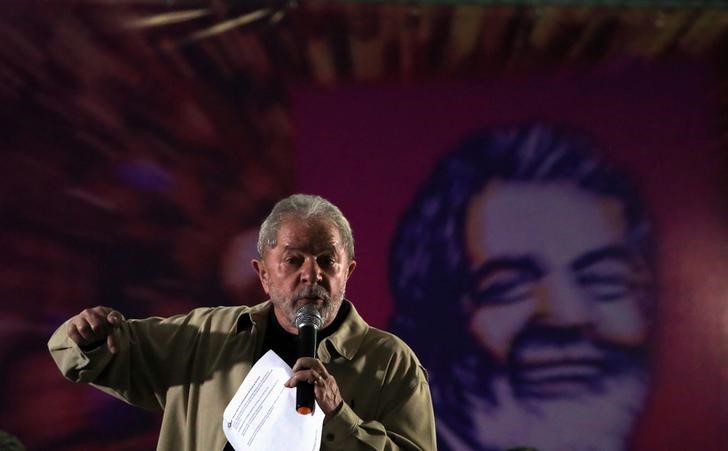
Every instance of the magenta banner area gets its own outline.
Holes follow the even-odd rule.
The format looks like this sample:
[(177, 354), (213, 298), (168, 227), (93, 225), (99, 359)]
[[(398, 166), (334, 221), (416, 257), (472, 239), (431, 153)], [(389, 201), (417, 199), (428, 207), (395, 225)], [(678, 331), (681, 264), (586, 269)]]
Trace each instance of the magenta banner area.
[[(473, 292), (488, 288), (483, 304), (474, 303), (470, 294), (442, 292), (438, 302), (420, 293), (433, 320), (429, 330), (412, 335), (413, 347), (430, 371), (442, 449), (465, 450), (531, 446), (543, 449), (668, 451), (724, 449), (726, 419), (726, 358), (722, 343), (726, 343), (726, 251), (728, 244), (724, 198), (725, 167), (718, 150), (718, 124), (712, 102), (716, 88), (701, 67), (681, 63), (648, 68), (617, 64), (588, 72), (575, 70), (478, 81), (435, 81), (403, 85), (345, 85), (324, 89), (302, 86), (292, 88), (297, 159), (297, 191), (320, 194), (338, 205), (353, 224), (358, 264), (347, 293), (364, 317), (379, 328), (394, 329), (400, 303), (391, 285), (399, 266), (437, 268), (434, 249), (425, 249), (406, 260), (392, 255), (403, 218), (425, 186), (438, 186), (432, 181), (439, 161), (456, 153), (464, 139), (496, 130), (520, 130), (522, 143), (543, 135), (540, 128), (576, 131), (589, 139), (595, 155), (618, 169), (640, 194), (649, 223), (650, 251), (645, 254), (650, 269), (640, 272), (628, 257), (623, 270), (610, 267), (589, 280), (597, 284), (595, 315), (606, 325), (595, 333), (622, 337), (605, 345), (573, 341), (574, 361), (554, 366), (536, 357), (537, 368), (529, 367), (529, 352), (547, 347), (527, 347), (508, 355), (522, 337), (499, 332), (510, 321), (517, 321), (517, 306), (510, 315), (505, 306), (525, 305), (504, 296), (494, 296), (492, 290), (510, 290), (520, 282), (476, 279), (475, 286), (445, 278), (431, 286), (436, 290), (450, 283)], [(554, 203), (547, 201), (553, 183), (543, 190), (530, 192), (529, 203), (520, 206), (522, 197), (503, 195), (501, 214), (486, 213), (482, 222), (470, 223), (474, 203), (468, 207), (461, 239), (491, 245), (481, 258), (520, 232), (528, 220), (539, 232), (548, 220), (588, 228), (566, 196)], [(483, 385), (507, 381), (512, 411), (494, 387), (489, 393), (469, 394), (447, 372), (468, 360), (483, 370)], [(633, 285), (650, 286), (649, 298), (634, 315), (618, 307), (624, 293), (610, 291), (621, 270)], [(637, 378), (641, 388), (612, 396), (606, 376), (613, 368), (614, 381)], [(515, 227), (491, 244), (494, 222), (512, 214)], [(474, 357), (450, 364), (449, 347), (457, 353), (473, 348)], [(588, 403), (592, 393), (607, 401), (574, 413), (573, 405)], [(557, 354), (569, 346), (547, 334), (545, 339)], [(490, 188), (479, 195), (487, 205), (496, 196)], [(460, 412), (447, 410), (453, 399), (462, 399)], [(523, 414), (518, 403), (533, 407), (538, 414)], [(538, 426), (553, 421), (550, 438)], [(640, 371), (624, 370), (633, 356)], [(481, 255), (471, 249), (466, 252), (471, 263)], [(503, 314), (500, 324), (490, 327), (494, 314)], [(528, 272), (546, 281), (543, 268)], [(469, 337), (470, 341), (452, 345), (456, 336)], [(584, 393), (561, 387), (585, 385)], [(479, 171), (463, 167), (464, 173), (477, 175)], [(420, 341), (423, 332), (437, 338)], [(497, 351), (501, 343), (506, 350), (502, 358)], [(519, 436), (534, 442), (518, 444)], [(567, 234), (556, 246), (570, 242)], [(593, 447), (581, 445), (591, 437)], [(425, 277), (444, 277), (424, 271)], [(583, 230), (584, 237), (599, 231)]]

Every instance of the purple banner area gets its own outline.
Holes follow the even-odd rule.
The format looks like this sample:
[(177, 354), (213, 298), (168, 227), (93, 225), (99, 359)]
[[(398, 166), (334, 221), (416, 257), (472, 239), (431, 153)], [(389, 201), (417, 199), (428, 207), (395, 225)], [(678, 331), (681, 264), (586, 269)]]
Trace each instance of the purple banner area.
[[(544, 75), (523, 74), (505, 79), (461, 82), (443, 81), (401, 86), (383, 85), (338, 86), (324, 91), (306, 86), (293, 89), (296, 131), (298, 191), (320, 194), (338, 205), (351, 221), (355, 236), (358, 265), (347, 295), (373, 325), (389, 329), (397, 308), (390, 286), (390, 256), (397, 227), (419, 190), (429, 179), (438, 160), (454, 151), (463, 139), (478, 130), (538, 123), (585, 132), (602, 156), (638, 185), (653, 227), (649, 230), (654, 240), (654, 307), (644, 313), (649, 336), (639, 348), (647, 362), (646, 401), (637, 403), (628, 425), (611, 435), (614, 443), (580, 447), (568, 437), (569, 426), (588, 439), (590, 427), (608, 429), (606, 411), (596, 409), (552, 433), (566, 437), (559, 444), (577, 449), (685, 450), (690, 449), (719, 450), (728, 422), (720, 406), (726, 371), (721, 368), (721, 319), (725, 317), (725, 252), (728, 234), (721, 203), (722, 162), (718, 152), (716, 118), (710, 102), (712, 83), (699, 66), (681, 65), (644, 68), (616, 65), (585, 73), (576, 70)], [(440, 440), (447, 435), (454, 438), (441, 446), (459, 450), (490, 449), (486, 443), (505, 444), (511, 439), (478, 438), (479, 434), (448, 430), (445, 408), (437, 408)], [(457, 414), (481, 429), (513, 429), (512, 435), (529, 436), (530, 428), (515, 417), (492, 424), (465, 408)], [(457, 316), (460, 303), (445, 297), (440, 305), (426, 305), (443, 317)], [(447, 344), (454, 331), (432, 324), (431, 333)], [(569, 417), (568, 403), (548, 415)], [(426, 367), (442, 364), (424, 358)], [(435, 371), (435, 381), (444, 379), (441, 372)], [(538, 448), (540, 443), (520, 443)]]

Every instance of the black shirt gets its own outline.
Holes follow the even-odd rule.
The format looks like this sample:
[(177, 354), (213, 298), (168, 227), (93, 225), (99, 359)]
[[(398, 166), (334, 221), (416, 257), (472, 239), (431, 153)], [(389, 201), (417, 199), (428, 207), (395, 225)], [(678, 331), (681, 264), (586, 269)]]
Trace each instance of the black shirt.
[[(274, 309), (271, 309), (268, 318), (268, 322), (261, 352), (261, 356), (271, 349), (292, 368), (299, 356), (298, 348), (298, 336), (291, 334), (284, 330), (275, 317)], [(317, 347), (320, 342), (338, 329), (348, 314), (351, 306), (347, 303), (342, 303), (336, 317), (332, 323), (317, 334)], [(228, 442), (222, 451), (235, 451)]]
[[(261, 350), (261, 355), (265, 354), (268, 350), (272, 350), (292, 368), (299, 356), (298, 347), (298, 336), (291, 334), (284, 330), (277, 320), (273, 308), (270, 311), (266, 332)], [(350, 307), (348, 303), (342, 303), (341, 307), (334, 321), (328, 326), (317, 333), (317, 347), (320, 342), (338, 329), (348, 314)]]

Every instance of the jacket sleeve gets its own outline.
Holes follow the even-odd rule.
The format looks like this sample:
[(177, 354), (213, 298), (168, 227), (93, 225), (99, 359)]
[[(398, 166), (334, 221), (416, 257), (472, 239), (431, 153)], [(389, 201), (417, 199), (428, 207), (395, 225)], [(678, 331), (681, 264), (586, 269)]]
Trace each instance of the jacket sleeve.
[(181, 315), (165, 319), (156, 317), (139, 320), (125, 320), (117, 332), (119, 340), (119, 352), (111, 355), (105, 343), (90, 351), (83, 351), (67, 334), (68, 322), (60, 326), (51, 337), (48, 344), (49, 350), (59, 369), (66, 378), (75, 382), (89, 383), (103, 391), (136, 406), (152, 410), (161, 410), (164, 406), (167, 388), (173, 383), (172, 377), (178, 377), (190, 370), (188, 362), (199, 336), (199, 328), (196, 322), (198, 315), (194, 311), (187, 315)]
[(376, 420), (362, 420), (345, 401), (339, 411), (324, 424), (322, 440), (322, 449), (340, 450), (383, 451), (405, 450), (436, 451), (435, 422), (430, 391), (425, 370), (410, 351), (407, 356), (396, 355), (390, 360), (385, 378), (382, 385), (379, 414)]

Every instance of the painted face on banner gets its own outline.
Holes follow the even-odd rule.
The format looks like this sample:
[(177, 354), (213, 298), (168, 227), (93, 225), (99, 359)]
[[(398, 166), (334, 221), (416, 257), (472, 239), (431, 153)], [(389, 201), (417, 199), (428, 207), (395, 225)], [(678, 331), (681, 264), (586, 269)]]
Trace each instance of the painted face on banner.
[[(644, 259), (628, 245), (626, 224), (622, 203), (616, 199), (592, 194), (569, 182), (515, 182), (493, 181), (472, 198), (465, 215), (465, 243), (470, 275), (469, 290), (460, 302), (465, 314), (472, 352), (465, 359), (452, 361), (451, 371), (461, 402), (451, 406), (452, 393), (433, 387), (438, 418), (438, 435), (447, 451), (504, 449), (528, 445), (545, 451), (576, 450), (621, 451), (644, 400), (647, 384), (644, 351), (649, 329), (646, 317), (649, 280)], [(451, 421), (464, 409), (467, 420)]]
[(644, 264), (626, 244), (626, 224), (620, 201), (587, 192), (570, 183), (496, 182), (491, 183), (472, 199), (466, 214), (465, 238), (472, 276), (469, 295), (464, 302), (469, 319), (469, 332), (478, 345), (498, 364), (506, 368), (511, 381), (520, 394), (546, 398), (577, 395), (597, 389), (603, 378), (621, 370), (621, 352), (644, 345), (648, 330), (645, 315)]

